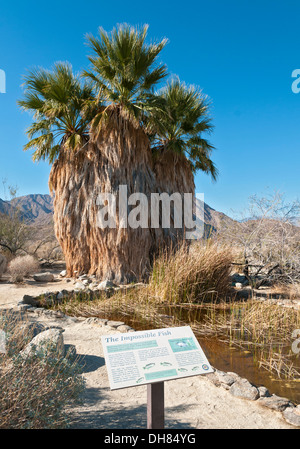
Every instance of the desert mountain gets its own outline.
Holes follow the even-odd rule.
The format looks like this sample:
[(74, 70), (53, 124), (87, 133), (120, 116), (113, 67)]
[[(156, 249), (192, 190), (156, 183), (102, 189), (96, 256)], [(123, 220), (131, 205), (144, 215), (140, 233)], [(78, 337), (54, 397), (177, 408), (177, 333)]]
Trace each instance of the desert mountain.
[(8, 213), (12, 208), (16, 208), (24, 219), (29, 220), (33, 224), (37, 225), (48, 224), (52, 222), (53, 208), (53, 200), (51, 196), (47, 194), (32, 194), (29, 195), (18, 197), (10, 201), (4, 201), (0, 199), (0, 213)]
[[(0, 213), (8, 214), (12, 207), (15, 207), (20, 212), (22, 216), (33, 224), (39, 226), (44, 225), (48, 225), (52, 223), (53, 209), (53, 198), (47, 194), (32, 194), (18, 197), (10, 201), (4, 201), (0, 199)], [(205, 203), (196, 199), (197, 216), (201, 216), (203, 213), (205, 226), (205, 234), (208, 235), (216, 232), (216, 230), (220, 228), (224, 222), (232, 221), (233, 220), (223, 213), (215, 210)]]

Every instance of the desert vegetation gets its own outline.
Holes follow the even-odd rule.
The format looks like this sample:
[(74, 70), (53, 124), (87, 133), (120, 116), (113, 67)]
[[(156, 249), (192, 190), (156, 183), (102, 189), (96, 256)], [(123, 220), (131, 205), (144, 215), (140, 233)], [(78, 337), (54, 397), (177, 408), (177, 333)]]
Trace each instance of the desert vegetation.
[(235, 261), (236, 267), (240, 265), (247, 282), (252, 288), (259, 288), (263, 286), (282, 285), (288, 286), (299, 285), (300, 279), (300, 231), (299, 227), (300, 207), (299, 200), (287, 204), (283, 194), (276, 192), (262, 197), (254, 196), (250, 198), (248, 207), (244, 213), (243, 219), (228, 221), (221, 226), (218, 233), (219, 241), (232, 245), (239, 253)]
[(1, 312), (0, 317), (1, 330), (6, 333), (6, 353), (0, 353), (0, 428), (6, 429), (11, 428), (17, 429), (64, 428), (68, 425), (68, 417), (66, 411), (67, 406), (79, 400), (84, 387), (78, 361), (71, 352), (62, 357), (57, 352), (57, 348), (50, 341), (39, 347), (37, 351), (33, 351), (23, 356), (22, 351), (26, 345), (34, 337), (34, 327), (27, 326), (25, 321), (20, 321), (15, 315)]

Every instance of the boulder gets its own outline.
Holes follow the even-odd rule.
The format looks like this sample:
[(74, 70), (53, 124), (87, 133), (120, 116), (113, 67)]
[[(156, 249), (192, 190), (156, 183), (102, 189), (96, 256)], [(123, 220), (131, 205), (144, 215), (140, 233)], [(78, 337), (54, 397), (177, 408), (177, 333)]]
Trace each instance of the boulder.
[(39, 333), (34, 337), (20, 353), (21, 357), (27, 357), (33, 355), (38, 352), (48, 353), (47, 352), (50, 346), (55, 348), (58, 355), (62, 356), (64, 353), (64, 342), (61, 330), (62, 329), (53, 328), (46, 330)]
[(65, 277), (67, 275), (67, 271), (65, 270), (64, 270), (60, 272), (60, 276), (63, 277)]
[(287, 398), (283, 398), (274, 394), (268, 397), (261, 397), (258, 402), (259, 403), (264, 406), (274, 410), (280, 411), (284, 411), (287, 407), (291, 405), (291, 403)]
[(234, 396), (250, 400), (255, 400), (259, 398), (259, 392), (257, 388), (253, 385), (246, 379), (241, 378), (234, 382), (229, 389), (229, 392)]
[(46, 325), (45, 327), (42, 323), (36, 322), (23, 322), (19, 327), (19, 331), (24, 338), (30, 338), (31, 340), (38, 335), (38, 334), (47, 330)]
[(267, 387), (262, 386), (258, 387), (258, 391), (259, 391), (260, 398), (263, 397), (269, 397), (272, 395), (268, 392), (270, 391), (266, 388)]
[(81, 290), (85, 288), (86, 286), (82, 283), (84, 282), (79, 281), (75, 283), (74, 288), (76, 290)]
[(222, 383), (224, 387), (226, 384), (229, 388), (236, 380), (240, 379), (238, 375), (234, 373), (227, 373), (216, 369), (215, 372), (217, 378), (221, 385)]
[(21, 303), (23, 304), (30, 305), (36, 307), (38, 305), (38, 301), (32, 296), (28, 295), (24, 295), (22, 300)]
[(43, 272), (45, 273), (38, 273), (32, 276), (36, 282), (50, 282), (54, 281), (54, 275), (52, 273), (48, 272)]
[(290, 406), (285, 409), (282, 414), (283, 414), (284, 419), (290, 424), (295, 426), (299, 426), (300, 428), (300, 405), (299, 405), (295, 407)]
[(111, 289), (117, 287), (117, 285), (112, 282), (108, 280), (106, 280), (102, 281), (102, 282), (98, 284), (97, 290), (104, 290)]

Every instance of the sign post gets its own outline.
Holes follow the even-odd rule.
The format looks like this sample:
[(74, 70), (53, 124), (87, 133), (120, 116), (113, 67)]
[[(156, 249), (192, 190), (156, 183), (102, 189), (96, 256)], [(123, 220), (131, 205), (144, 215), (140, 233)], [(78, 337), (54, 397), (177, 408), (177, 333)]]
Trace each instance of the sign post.
[(185, 326), (126, 333), (108, 334), (101, 337), (111, 390), (147, 384), (147, 429), (164, 429), (164, 381), (214, 372), (190, 327)]
[(164, 382), (159, 382), (157, 383), (147, 384), (147, 429), (164, 429)]

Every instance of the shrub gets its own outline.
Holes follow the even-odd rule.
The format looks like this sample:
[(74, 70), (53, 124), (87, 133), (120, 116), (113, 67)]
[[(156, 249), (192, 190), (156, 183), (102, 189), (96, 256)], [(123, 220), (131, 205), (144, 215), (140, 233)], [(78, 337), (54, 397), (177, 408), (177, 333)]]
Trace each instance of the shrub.
[(230, 247), (209, 241), (207, 242), (196, 242), (190, 246), (183, 244), (181, 248), (174, 253), (166, 252), (159, 257), (154, 263), (152, 272), (149, 283), (149, 290), (156, 296), (169, 303), (180, 302), (199, 302), (214, 299), (224, 299), (229, 292), (232, 256)]
[(19, 256), (12, 260), (9, 264), (8, 270), (10, 274), (12, 282), (22, 282), (24, 278), (29, 276), (35, 273), (39, 270), (39, 263), (33, 256), (27, 255), (25, 256)]
[(17, 324), (14, 318), (5, 316), (2, 320), (0, 315), (0, 328), (5, 330), (7, 338), (6, 353), (0, 355), (0, 428), (9, 429), (31, 429), (54, 428), (63, 428), (68, 426), (66, 408), (78, 400), (84, 388), (84, 383), (78, 362), (70, 351), (65, 357), (59, 357), (55, 347), (47, 346), (47, 351), (43, 352), (32, 353), (25, 358), (19, 355), (19, 351), (24, 345), (23, 339), (24, 335), (19, 332)]

